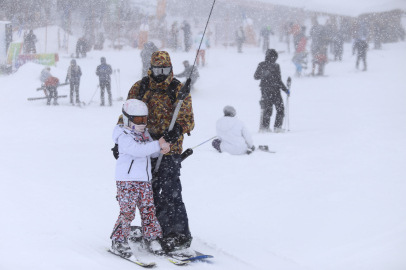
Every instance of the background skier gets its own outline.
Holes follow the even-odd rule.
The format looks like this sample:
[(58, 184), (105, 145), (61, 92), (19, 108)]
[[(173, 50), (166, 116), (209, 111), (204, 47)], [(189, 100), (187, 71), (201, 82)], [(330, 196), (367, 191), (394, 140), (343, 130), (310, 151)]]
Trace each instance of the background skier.
[(70, 82), (70, 101), (71, 105), (74, 105), (73, 100), (73, 93), (75, 90), (76, 94), (76, 105), (80, 105), (79, 93), (80, 79), (82, 75), (81, 68), (76, 64), (76, 60), (72, 58), (71, 63), (71, 64), (68, 69), (67, 76), (65, 82)]
[(88, 46), (87, 41), (85, 37), (82, 37), (78, 39), (76, 45), (76, 58), (79, 58), (80, 54), (82, 57), (86, 57), (87, 47)]
[(236, 40), (239, 54), (240, 53), (242, 53), (242, 44), (245, 42), (246, 38), (245, 33), (243, 29), (243, 26), (240, 26), (236, 31)]
[(169, 145), (162, 137), (158, 141), (153, 141), (146, 128), (148, 113), (148, 109), (144, 102), (134, 99), (128, 99), (122, 107), (124, 126), (118, 125), (114, 128), (113, 135), (113, 141), (119, 145), (119, 149), (120, 155), (116, 163), (115, 177), (117, 188), (117, 197), (120, 207), (120, 213), (112, 232), (111, 237), (112, 241), (111, 252), (125, 258), (130, 258), (133, 254), (128, 243), (131, 227), (131, 223), (135, 216), (136, 207), (139, 208), (143, 230), (143, 238), (146, 245), (152, 253), (162, 254), (162, 248), (158, 240), (162, 235), (161, 227), (156, 217), (153, 194), (150, 180), (152, 178), (150, 157), (158, 157), (160, 152), (164, 154), (170, 150)]
[(272, 115), (273, 105), (275, 105), (277, 112), (274, 127), (274, 132), (283, 132), (282, 127), (284, 115), (284, 106), (280, 91), (280, 88), (289, 95), (290, 93), (284, 84), (281, 79), (281, 73), (279, 64), (275, 63), (278, 57), (278, 53), (273, 49), (267, 50), (265, 61), (260, 63), (259, 64), (254, 75), (255, 80), (260, 80), (261, 94), (262, 94), (260, 102), (261, 109), (260, 132), (271, 132), (270, 125), (270, 119)]
[(274, 34), (275, 33), (271, 30), (271, 26), (268, 25), (263, 27), (260, 32), (260, 35), (263, 39), (263, 52), (265, 53), (269, 48), (269, 41), (271, 33), (273, 36)]
[[(191, 96), (185, 98), (176, 121), (174, 128), (170, 131), (167, 131), (172, 118), (173, 106), (177, 94), (183, 86), (179, 81), (173, 78), (172, 64), (169, 54), (164, 51), (154, 52), (151, 58), (151, 67), (147, 76), (133, 85), (128, 94), (127, 99), (138, 98), (147, 104), (149, 110), (147, 127), (153, 139), (158, 139), (164, 137), (165, 141), (171, 144), (171, 148), (170, 152), (163, 156), (161, 165), (153, 184), (154, 197), (157, 215), (158, 219), (163, 231), (164, 238), (162, 242), (164, 250), (169, 251), (190, 247), (192, 237), (189, 230), (188, 219), (185, 206), (183, 202), (181, 193), (182, 189), (180, 179), (181, 158), (183, 139), (183, 134), (191, 132), (194, 127), (194, 119)], [(113, 151), (115, 158), (118, 154), (116, 145)], [(152, 170), (155, 166), (157, 159), (152, 159)], [(119, 124), (123, 124), (123, 119), (121, 115), (119, 119)]]
[(26, 53), (30, 54), (31, 53), (35, 54), (36, 52), (36, 48), (35, 43), (37, 42), (37, 38), (35, 34), (34, 35), (33, 30), (30, 30), (29, 34), (24, 37), (24, 41), (26, 48)]
[(101, 57), (101, 65), (98, 66), (96, 70), (96, 74), (99, 78), (99, 82), (101, 94), (101, 104), (99, 105), (104, 106), (105, 104), (104, 93), (105, 89), (107, 90), (109, 102), (109, 106), (112, 106), (111, 82), (110, 74), (111, 75), (112, 74), (112, 70), (111, 66), (106, 63), (106, 59), (105, 57)]
[[(295, 55), (292, 60), (296, 67), (296, 76), (300, 78), (302, 71), (303, 67), (303, 63), (307, 65), (307, 54), (306, 49), (307, 39), (305, 35), (305, 31), (306, 29), (303, 25), (302, 29), (301, 34), (298, 35), (297, 39), (299, 39), (298, 43), (296, 47)], [(307, 67), (308, 66), (304, 67), (307, 68)]]
[(224, 116), (217, 121), (216, 125), (217, 137), (219, 138), (212, 141), (212, 146), (221, 153), (222, 152), (227, 152), (233, 155), (251, 154), (255, 149), (252, 138), (248, 130), (244, 125), (243, 122), (235, 117), (237, 111), (231, 106), (227, 106), (223, 108)]
[(191, 27), (188, 21), (184, 20), (181, 29), (182, 29), (184, 33), (184, 37), (185, 51), (188, 52), (190, 50), (191, 46), (192, 38), (192, 34)]
[(179, 77), (177, 78), (184, 77), (189, 78), (190, 76), (191, 80), (190, 87), (192, 91), (194, 89), (194, 85), (196, 81), (199, 76), (199, 74), (196, 68), (193, 69), (193, 71), (192, 75), (190, 75), (192, 71), (192, 65), (191, 67), (189, 63), (187, 60), (183, 62), (185, 69), (182, 73), (175, 75), (175, 77)]
[(148, 42), (144, 44), (144, 47), (142, 51), (141, 50), (142, 68), (142, 77), (144, 77), (148, 75), (147, 73), (150, 67), (150, 63), (151, 57), (153, 53), (159, 50), (155, 45), (153, 42)]
[(59, 105), (57, 102), (57, 97), (58, 95), (57, 88), (59, 84), (59, 79), (55, 77), (53, 77), (49, 72), (49, 75), (45, 82), (45, 86), (47, 93), (47, 105), (50, 105), (51, 103), (52, 98), (54, 98), (53, 106), (54, 105)]
[(196, 65), (199, 66), (200, 64), (200, 58), (202, 62), (202, 67), (204, 67), (206, 62), (205, 61), (205, 56), (206, 50), (209, 46), (210, 48), (209, 40), (203, 35), (203, 31), (201, 31), (196, 37), (194, 41), (198, 50), (200, 42), (202, 39), (201, 47), (200, 45), (200, 49), (197, 53)]

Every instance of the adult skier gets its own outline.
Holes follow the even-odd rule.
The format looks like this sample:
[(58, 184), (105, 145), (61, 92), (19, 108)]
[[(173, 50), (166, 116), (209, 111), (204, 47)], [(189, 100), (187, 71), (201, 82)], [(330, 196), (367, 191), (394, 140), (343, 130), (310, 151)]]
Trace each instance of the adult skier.
[(117, 144), (120, 155), (117, 160), (116, 164), (115, 177), (117, 189), (117, 197), (120, 207), (120, 214), (114, 226), (113, 231), (110, 237), (112, 240), (111, 252), (125, 258), (130, 258), (133, 254), (129, 245), (128, 241), (131, 229), (131, 223), (135, 216), (136, 207), (139, 208), (143, 230), (143, 242), (150, 251), (159, 255), (164, 253), (158, 239), (163, 237), (161, 227), (157, 220), (152, 189), (150, 181), (152, 177), (151, 168), (151, 157), (158, 157), (160, 153), (166, 154), (170, 149), (169, 145), (162, 137), (154, 142), (146, 127), (148, 116), (148, 109), (145, 103), (136, 99), (128, 99), (123, 106), (123, 121), (124, 125), (118, 125), (114, 128), (113, 135), (113, 141)]
[(153, 42), (148, 42), (144, 44), (144, 47), (140, 54), (141, 54), (142, 64), (142, 77), (144, 77), (148, 75), (147, 73), (150, 67), (150, 63), (151, 57), (153, 53), (159, 50), (155, 45)]
[(224, 152), (234, 155), (251, 154), (255, 149), (252, 138), (248, 130), (244, 125), (243, 122), (235, 117), (236, 111), (234, 107), (230, 106), (227, 106), (223, 108), (224, 116), (218, 120), (216, 124), (217, 136), (218, 138), (212, 141), (212, 145), (215, 149), (221, 153)]
[(260, 84), (262, 96), (260, 102), (261, 109), (260, 132), (273, 132), (270, 128), (270, 119), (272, 115), (273, 106), (275, 105), (277, 112), (274, 127), (274, 132), (283, 132), (282, 127), (284, 115), (284, 106), (280, 91), (280, 89), (290, 96), (290, 92), (281, 80), (281, 73), (279, 64), (275, 63), (278, 57), (278, 53), (273, 49), (271, 49), (266, 52), (266, 57), (264, 62), (260, 62), (254, 75), (255, 80), (261, 80)]
[(200, 49), (197, 53), (196, 64), (198, 67), (200, 64), (200, 58), (202, 62), (202, 67), (206, 66), (205, 65), (205, 53), (207, 48), (210, 47), (210, 44), (208, 39), (203, 35), (203, 31), (201, 31), (196, 37), (194, 41), (198, 50), (200, 42), (202, 39), (201, 47), (200, 45)]
[(236, 39), (238, 51), (238, 53), (242, 53), (242, 46), (246, 39), (245, 33), (243, 29), (243, 26), (240, 26), (236, 31)]
[(305, 35), (305, 26), (303, 26), (302, 29), (301, 34), (298, 35), (297, 39), (299, 39), (299, 40), (296, 46), (296, 50), (295, 55), (292, 60), (292, 61), (296, 67), (296, 72), (295, 76), (300, 77), (302, 72), (303, 66), (303, 64), (307, 64), (307, 54), (306, 49), (307, 39)]
[(353, 54), (354, 56), (356, 50), (357, 52), (356, 67), (358, 70), (360, 60), (364, 61), (363, 62), (364, 67), (362, 71), (366, 71), (367, 69), (367, 64), (366, 59), (368, 47), (368, 44), (365, 37), (359, 37), (355, 39), (353, 46)]
[(191, 27), (188, 21), (184, 20), (181, 27), (181, 31), (182, 29), (184, 33), (184, 37), (185, 51), (188, 52), (190, 50), (191, 46), (192, 38), (192, 34)]
[(105, 106), (104, 91), (107, 90), (109, 102), (109, 106), (112, 106), (111, 84), (111, 80), (110, 75), (112, 74), (112, 70), (111, 66), (106, 63), (106, 59), (105, 57), (101, 57), (101, 65), (98, 66), (96, 70), (96, 74), (99, 78), (99, 82), (101, 94), (101, 102), (100, 106)]
[(326, 32), (323, 26), (318, 23), (317, 18), (313, 18), (312, 22), (313, 25), (310, 31), (310, 36), (312, 40), (311, 48), (312, 58), (313, 56), (312, 63), (312, 71), (311, 75), (315, 75), (316, 64), (318, 66), (318, 71), (317, 76), (324, 76), (324, 68), (327, 61), (327, 39)]
[(265, 53), (269, 48), (269, 43), (270, 35), (274, 35), (274, 33), (271, 28), (272, 27), (268, 25), (263, 27), (260, 32), (260, 35), (263, 39), (263, 52)]
[[(139, 99), (146, 103), (149, 110), (147, 127), (151, 137), (157, 140), (163, 136), (166, 142), (171, 143), (171, 148), (170, 152), (164, 155), (158, 172), (154, 178), (153, 189), (157, 216), (163, 231), (163, 239), (161, 243), (165, 251), (172, 251), (176, 249), (188, 248), (190, 246), (192, 239), (188, 224), (188, 219), (185, 206), (182, 199), (182, 189), (180, 179), (181, 158), (183, 139), (183, 135), (192, 131), (194, 127), (194, 119), (191, 96), (189, 95), (184, 99), (175, 124), (172, 130), (168, 131), (174, 108), (176, 97), (183, 85), (173, 77), (173, 68), (169, 54), (165, 51), (153, 52), (151, 59), (151, 67), (147, 76), (133, 85), (128, 94), (127, 99)], [(119, 156), (119, 152), (116, 145), (112, 150), (115, 157)], [(152, 171), (158, 159), (152, 158)], [(118, 124), (123, 124), (123, 117), (120, 116)]]
[(86, 37), (82, 37), (77, 40), (76, 49), (76, 58), (79, 58), (80, 54), (82, 57), (86, 57), (87, 47), (88, 46), (87, 41), (85, 38)]
[[(199, 76), (199, 74), (196, 68), (194, 69), (192, 68), (194, 67), (190, 66), (189, 62), (187, 60), (183, 62), (185, 69), (182, 73), (181, 73), (174, 76), (179, 78), (182, 77), (191, 78), (191, 81), (190, 86), (191, 90), (194, 90), (194, 85), (196, 81)], [(193, 72), (191, 75), (192, 70), (193, 69)]]
[(25, 36), (24, 40), (26, 49), (26, 53), (30, 54), (31, 53), (35, 54), (36, 53), (36, 49), (35, 44), (37, 42), (37, 38), (35, 34), (34, 35), (33, 30), (30, 30), (28, 35)]
[(82, 75), (81, 68), (76, 64), (76, 60), (72, 59), (70, 65), (68, 69), (67, 76), (65, 82), (70, 82), (70, 101), (71, 105), (74, 105), (73, 98), (73, 93), (75, 90), (76, 94), (76, 105), (80, 105), (79, 93), (80, 79)]

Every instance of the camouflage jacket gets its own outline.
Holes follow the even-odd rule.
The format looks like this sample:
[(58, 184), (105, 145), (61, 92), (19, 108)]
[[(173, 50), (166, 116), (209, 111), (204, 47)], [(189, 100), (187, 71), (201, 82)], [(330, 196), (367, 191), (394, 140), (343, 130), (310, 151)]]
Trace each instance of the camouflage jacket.
[[(165, 129), (168, 128), (172, 119), (172, 115), (175, 108), (176, 103), (172, 104), (171, 100), (166, 92), (161, 90), (166, 90), (173, 78), (173, 73), (162, 83), (156, 83), (151, 77), (151, 71), (147, 71), (150, 78), (149, 83), (149, 90), (145, 94), (142, 101), (146, 103), (148, 108), (148, 120), (147, 127), (149, 132), (154, 139), (159, 139), (162, 135)], [(189, 94), (184, 100), (178, 115), (176, 122), (182, 126), (184, 134), (192, 131), (194, 127), (194, 119), (191, 95)], [(177, 154), (181, 154), (183, 150), (182, 146), (184, 137), (182, 134), (177, 142), (171, 145), (171, 151), (166, 155)], [(141, 80), (132, 86), (128, 94), (127, 99), (136, 99), (140, 88)], [(180, 83), (176, 89), (176, 97), (183, 85), (184, 84)], [(122, 116), (120, 116), (118, 124), (123, 124)], [(155, 54), (164, 52), (155, 52), (152, 57), (153, 58)]]

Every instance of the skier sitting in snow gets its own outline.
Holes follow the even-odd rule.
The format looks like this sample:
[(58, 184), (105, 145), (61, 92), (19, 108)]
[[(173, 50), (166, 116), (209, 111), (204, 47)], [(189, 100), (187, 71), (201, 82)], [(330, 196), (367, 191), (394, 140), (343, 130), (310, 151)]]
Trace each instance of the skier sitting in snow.
[(156, 216), (151, 181), (152, 176), (151, 171), (151, 161), (150, 157), (158, 157), (160, 153), (166, 154), (171, 149), (162, 136), (158, 141), (153, 141), (146, 127), (148, 116), (148, 108), (144, 102), (134, 99), (128, 99), (125, 103), (122, 110), (124, 125), (118, 125), (114, 128), (113, 135), (113, 140), (118, 146), (119, 156), (116, 162), (116, 167), (115, 176), (118, 196), (117, 196), (120, 207), (120, 214), (114, 228), (111, 236), (112, 244), (110, 251), (115, 254), (129, 259), (133, 254), (128, 244), (128, 240), (131, 228), (131, 223), (135, 216), (136, 207), (138, 207), (141, 216), (143, 231), (144, 244), (152, 252), (158, 254), (162, 254), (162, 247), (157, 239), (162, 238), (162, 231)]
[(234, 155), (251, 154), (255, 149), (252, 138), (249, 132), (245, 126), (244, 126), (243, 122), (235, 117), (237, 111), (231, 106), (226, 106), (223, 110), (224, 116), (217, 121), (216, 125), (217, 135), (218, 139), (213, 140), (212, 146), (221, 153), (222, 152), (227, 152), (230, 154)]

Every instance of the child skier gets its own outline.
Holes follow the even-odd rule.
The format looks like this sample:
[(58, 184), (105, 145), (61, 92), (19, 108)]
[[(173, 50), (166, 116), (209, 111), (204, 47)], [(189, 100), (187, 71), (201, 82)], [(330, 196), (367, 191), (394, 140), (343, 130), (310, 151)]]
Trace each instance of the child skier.
[(144, 102), (134, 99), (130, 99), (125, 102), (122, 110), (124, 125), (117, 125), (113, 132), (113, 141), (118, 144), (119, 158), (117, 159), (115, 175), (120, 213), (111, 235), (112, 243), (110, 251), (115, 254), (128, 259), (133, 255), (128, 240), (131, 228), (131, 223), (135, 216), (136, 207), (138, 207), (140, 212), (143, 231), (143, 242), (150, 251), (156, 254), (162, 254), (163, 250), (157, 239), (162, 238), (162, 231), (159, 223), (156, 217), (151, 180), (152, 176), (151, 171), (151, 163), (150, 156), (158, 157), (160, 153), (166, 154), (170, 149), (169, 144), (162, 138), (154, 142), (146, 129), (148, 113), (148, 108)]

